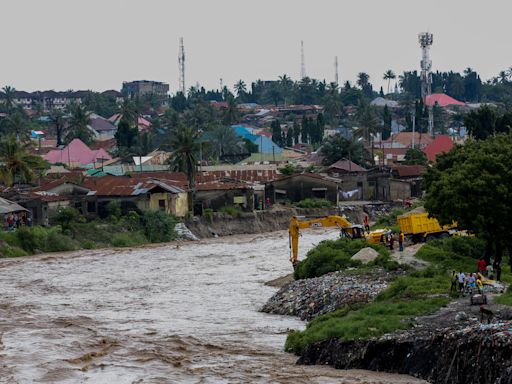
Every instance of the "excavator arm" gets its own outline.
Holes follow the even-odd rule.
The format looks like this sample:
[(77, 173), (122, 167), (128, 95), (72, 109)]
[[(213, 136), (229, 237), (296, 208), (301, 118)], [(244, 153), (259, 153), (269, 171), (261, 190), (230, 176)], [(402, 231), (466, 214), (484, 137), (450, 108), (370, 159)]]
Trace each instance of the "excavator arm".
[(304, 229), (314, 227), (336, 227), (344, 229), (344, 233), (351, 238), (364, 238), (364, 232), (362, 226), (355, 226), (348, 221), (345, 217), (339, 216), (328, 216), (321, 218), (301, 221), (295, 216), (293, 216), (290, 221), (289, 230), (289, 240), (291, 253), (290, 254), (290, 260), (295, 268), (297, 263), (298, 253), (298, 242), (300, 233), (300, 229)]

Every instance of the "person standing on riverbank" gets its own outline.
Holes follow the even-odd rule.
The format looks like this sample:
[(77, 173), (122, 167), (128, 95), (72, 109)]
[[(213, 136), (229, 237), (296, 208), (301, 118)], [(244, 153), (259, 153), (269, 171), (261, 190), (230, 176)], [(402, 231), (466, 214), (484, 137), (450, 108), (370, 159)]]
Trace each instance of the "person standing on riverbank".
[(403, 245), (404, 239), (404, 235), (402, 231), (400, 231), (398, 235), (399, 251), (402, 252), (403, 252), (404, 248)]

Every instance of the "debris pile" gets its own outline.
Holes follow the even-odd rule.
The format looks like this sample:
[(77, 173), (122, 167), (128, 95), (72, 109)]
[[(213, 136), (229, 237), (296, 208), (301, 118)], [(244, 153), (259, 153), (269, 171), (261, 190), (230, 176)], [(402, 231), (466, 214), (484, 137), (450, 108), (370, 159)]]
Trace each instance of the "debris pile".
[(352, 274), (348, 271), (333, 272), (319, 277), (294, 281), (282, 287), (263, 307), (260, 311), (268, 313), (297, 316), (303, 320), (310, 320), (318, 316), (335, 310), (345, 305), (369, 302), (379, 293), (388, 287), (389, 282), (403, 272), (389, 272), (378, 269), (364, 274), (356, 273)]
[(432, 327), (420, 329), (415, 328), (386, 335), (375, 339), (344, 342), (339, 339), (326, 340), (308, 346), (298, 361), (303, 364), (329, 364), (339, 369), (366, 369), (407, 374), (424, 379), (433, 384), (449, 383), (458, 384), (474, 383), (489, 384), (512, 384), (512, 321), (503, 321), (492, 324), (482, 324), (474, 319), (469, 319), (469, 322), (455, 324), (447, 328), (436, 329)]

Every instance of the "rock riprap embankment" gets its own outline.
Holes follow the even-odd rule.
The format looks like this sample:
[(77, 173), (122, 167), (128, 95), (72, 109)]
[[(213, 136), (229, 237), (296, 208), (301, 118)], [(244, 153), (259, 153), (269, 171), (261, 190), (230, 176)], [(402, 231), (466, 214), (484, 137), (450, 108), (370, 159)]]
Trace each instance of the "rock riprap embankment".
[(402, 272), (388, 272), (379, 269), (366, 273), (334, 272), (316, 278), (297, 280), (285, 285), (272, 297), (268, 301), (260, 311), (275, 314), (297, 316), (304, 320), (310, 320), (319, 315), (331, 312), (345, 305), (370, 302), (380, 292), (388, 287), (390, 281)]

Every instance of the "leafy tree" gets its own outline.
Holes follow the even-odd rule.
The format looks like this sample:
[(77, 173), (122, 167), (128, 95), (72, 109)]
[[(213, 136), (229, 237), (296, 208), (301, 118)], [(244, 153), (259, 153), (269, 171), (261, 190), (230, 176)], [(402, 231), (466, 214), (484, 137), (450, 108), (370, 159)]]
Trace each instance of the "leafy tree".
[(428, 163), (427, 157), (423, 151), (417, 148), (410, 148), (406, 151), (404, 164), (411, 165), (427, 165)]
[(293, 145), (293, 127), (289, 127), (286, 134), (286, 146), (288, 147), (292, 147)]
[(258, 153), (259, 149), (258, 145), (254, 143), (247, 139), (243, 139), (243, 140), (245, 147), (247, 153)]
[(328, 137), (323, 144), (320, 151), (324, 157), (323, 164), (326, 165), (330, 165), (341, 159), (348, 159), (358, 164), (362, 165), (366, 163), (369, 158), (368, 154), (365, 149), (362, 142), (359, 141), (349, 140), (338, 134)]
[(498, 263), (501, 259), (503, 247), (508, 246), (510, 255), (512, 255), (512, 243), (510, 242), (512, 205), (512, 155), (512, 135), (499, 134), (490, 137), (486, 140), (468, 140), (464, 146), (456, 146), (449, 152), (438, 156), (435, 165), (427, 170), (424, 180), (427, 194), (425, 206), (429, 213), (435, 217), (443, 224), (451, 223), (453, 219), (463, 228), (473, 231), (486, 240), (487, 244), (486, 256), (487, 260), (494, 254)]
[(382, 140), (388, 140), (391, 134), (392, 122), (392, 117), (388, 107), (385, 105), (383, 109), (383, 113), (382, 117), (383, 121), (382, 136)]
[(227, 107), (224, 112), (222, 121), (224, 125), (230, 125), (240, 120), (240, 114), (235, 98), (231, 96), (232, 97), (228, 97), (227, 102)]
[(472, 111), (464, 118), (464, 123), (467, 128), (470, 135), (474, 138), (478, 140), (483, 140), (490, 136), (494, 135), (496, 131), (496, 123), (497, 119), (496, 112), (492, 107), (488, 106), (483, 106), (476, 111)]
[(389, 94), (390, 90), (390, 84), (391, 80), (395, 79), (396, 78), (396, 74), (390, 69), (386, 71), (383, 76), (383, 80), (387, 80), (388, 82), (387, 90), (387, 94)]
[(119, 108), (116, 98), (112, 96), (110, 96), (96, 92), (88, 92), (82, 100), (82, 104), (86, 109), (104, 117), (109, 117), (113, 115), (118, 112)]
[(16, 140), (16, 138), (12, 135), (1, 137), (0, 142), (0, 179), (6, 186), (11, 186), (15, 183), (30, 183), (35, 177), (35, 171), (39, 170), (43, 170), (48, 167), (47, 162), (43, 160), (40, 156), (29, 153), (30, 144), (24, 144)]
[(55, 132), (57, 140), (57, 146), (59, 146), (63, 145), (63, 140), (64, 130), (66, 125), (64, 113), (60, 110), (56, 109), (52, 109), (49, 114), (49, 117), (51, 125), (55, 128)]
[(295, 145), (299, 143), (300, 139), (300, 135), (301, 131), (299, 123), (295, 120), (294, 119), (293, 125), (293, 129), (294, 143)]
[(13, 134), (17, 140), (24, 140), (28, 139), (30, 130), (29, 121), (27, 116), (22, 109), (17, 109), (8, 116), (2, 123), (2, 125), (6, 134)]
[(304, 116), (301, 123), (301, 142), (305, 144), (309, 143), (309, 131), (310, 133), (309, 124), (309, 120)]
[(144, 234), (149, 241), (153, 243), (172, 241), (176, 237), (175, 227), (177, 222), (174, 217), (167, 214), (159, 210), (147, 210), (149, 211), (144, 211), (140, 218), (141, 224), (144, 230)]
[(68, 127), (65, 139), (66, 139), (66, 143), (70, 143), (73, 139), (77, 138), (84, 142), (86, 145), (90, 145), (93, 140), (93, 132), (87, 127), (90, 123), (90, 113), (84, 107), (79, 104), (75, 103), (68, 104), (68, 111), (70, 114)]
[(137, 126), (131, 126), (127, 119), (121, 118), (121, 119), (118, 125), (118, 128), (115, 134), (115, 138), (117, 143), (118, 148), (123, 147), (130, 148), (135, 145), (138, 134), (138, 130)]
[(281, 125), (279, 120), (275, 120), (271, 123), (272, 135), (272, 141), (276, 143), (279, 146), (283, 146), (282, 137)]
[(188, 178), (190, 188), (195, 189), (195, 178), (197, 170), (197, 160), (196, 155), (199, 150), (199, 141), (198, 132), (194, 130), (191, 126), (186, 125), (182, 125), (176, 130), (176, 134), (171, 141), (172, 148), (175, 150), (169, 160), (172, 168), (178, 171), (185, 172)]
[(73, 239), (75, 236), (75, 223), (79, 220), (80, 216), (79, 212), (75, 209), (71, 207), (65, 207), (60, 209), (59, 209), (57, 213), (52, 218), (52, 220), (61, 226), (63, 232), (71, 232), (73, 235)]

